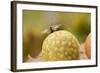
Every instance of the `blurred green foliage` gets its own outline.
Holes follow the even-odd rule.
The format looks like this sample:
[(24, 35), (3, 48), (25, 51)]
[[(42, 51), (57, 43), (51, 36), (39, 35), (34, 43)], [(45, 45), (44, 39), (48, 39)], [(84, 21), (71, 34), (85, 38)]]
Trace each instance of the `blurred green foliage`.
[[(32, 31), (33, 29), (34, 34), (39, 34), (44, 30), (49, 28), (49, 27), (48, 25), (52, 23), (53, 20), (53, 18), (57, 18), (56, 19), (55, 23), (54, 21), (53, 24), (60, 24), (64, 25), (64, 28), (62, 28), (71, 32), (78, 38), (79, 38), (79, 41), (82, 42), (84, 41), (85, 36), (89, 34), (90, 33), (91, 21), (90, 22), (91, 18), (91, 14), (89, 13), (72, 12), (58, 12), (42, 11), (38, 11), (28, 10), (24, 10), (23, 13), (23, 26), (24, 24), (23, 28), (24, 26), (23, 30), (24, 28), (23, 32), (24, 31), (29, 27), (31, 27)], [(50, 23), (49, 15), (50, 16), (52, 16), (51, 21)], [(48, 13), (48, 16), (46, 16), (46, 13)]]

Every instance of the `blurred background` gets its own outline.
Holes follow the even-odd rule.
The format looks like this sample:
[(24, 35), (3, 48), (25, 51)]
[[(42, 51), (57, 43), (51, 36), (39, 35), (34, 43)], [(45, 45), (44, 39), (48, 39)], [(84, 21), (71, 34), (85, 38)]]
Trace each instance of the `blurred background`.
[(45, 11), (29, 10), (23, 10), (23, 62), (27, 61), (28, 55), (29, 55), (34, 58), (36, 58), (41, 51), (41, 49), (42, 43), (46, 36), (50, 34), (51, 33), (50, 28), (50, 27), (54, 27), (54, 28), (60, 25), (62, 27), (58, 27), (61, 28), (62, 30), (66, 30), (70, 32), (76, 36), (79, 41), (81, 45), (85, 40), (85, 39), (90, 32), (91, 30), (91, 15), (90, 13), (74, 12), (61, 12), (49, 11)]

